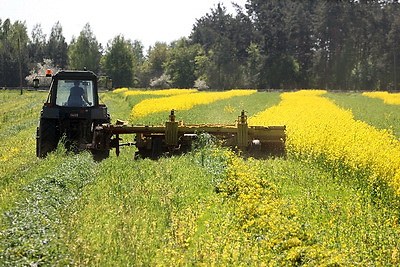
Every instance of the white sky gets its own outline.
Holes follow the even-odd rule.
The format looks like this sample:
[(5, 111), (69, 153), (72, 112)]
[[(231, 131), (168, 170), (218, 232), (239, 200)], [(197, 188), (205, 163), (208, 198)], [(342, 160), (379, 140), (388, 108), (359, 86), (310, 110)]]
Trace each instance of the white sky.
[(17, 20), (27, 23), (29, 37), (35, 24), (41, 24), (44, 33), (48, 39), (52, 28), (58, 20), (61, 24), (65, 39), (69, 44), (73, 36), (78, 37), (86, 22), (90, 24), (92, 30), (98, 41), (105, 47), (108, 41), (121, 33), (127, 39), (142, 41), (146, 52), (149, 46), (154, 45), (156, 41), (160, 41), (169, 43), (182, 37), (188, 37), (196, 20), (205, 15), (220, 2), (226, 7), (229, 13), (236, 12), (231, 3), (234, 2), (244, 7), (246, 0), (133, 0), (96, 1), (92, 0), (66, 0), (62, 1), (56, 0), (0, 0), (0, 19), (4, 20), (8, 18), (13, 22)]

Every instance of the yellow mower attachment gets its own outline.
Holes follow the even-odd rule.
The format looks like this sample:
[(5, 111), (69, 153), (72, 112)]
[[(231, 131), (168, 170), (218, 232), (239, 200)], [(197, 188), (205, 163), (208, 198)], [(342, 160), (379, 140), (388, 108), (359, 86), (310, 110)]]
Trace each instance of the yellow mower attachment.
[[(163, 125), (154, 126), (144, 125), (128, 125), (124, 123), (112, 124), (106, 124), (96, 127), (92, 146), (101, 149), (110, 149), (115, 147), (118, 156), (120, 146), (129, 145), (134, 145), (138, 148), (137, 156), (144, 157), (156, 158), (166, 153), (170, 154), (181, 153), (187, 151), (191, 148), (192, 143), (199, 133), (207, 133), (221, 140), (223, 145), (228, 146), (241, 151), (257, 154), (256, 156), (277, 155), (281, 155), (285, 153), (285, 143), (286, 137), (285, 130), (285, 126), (249, 126), (247, 122), (247, 117), (244, 110), (234, 124), (184, 124), (183, 121), (177, 122), (175, 119), (175, 112), (173, 109), (169, 116), (169, 120)], [(119, 134), (136, 134), (135, 143), (129, 143), (119, 144)]]

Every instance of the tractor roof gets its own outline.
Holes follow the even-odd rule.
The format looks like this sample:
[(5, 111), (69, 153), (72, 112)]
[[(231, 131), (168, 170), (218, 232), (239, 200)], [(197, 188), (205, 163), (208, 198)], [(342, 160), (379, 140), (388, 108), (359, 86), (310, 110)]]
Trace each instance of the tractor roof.
[(54, 78), (63, 79), (97, 79), (97, 76), (91, 71), (79, 71), (63, 70), (54, 75)]

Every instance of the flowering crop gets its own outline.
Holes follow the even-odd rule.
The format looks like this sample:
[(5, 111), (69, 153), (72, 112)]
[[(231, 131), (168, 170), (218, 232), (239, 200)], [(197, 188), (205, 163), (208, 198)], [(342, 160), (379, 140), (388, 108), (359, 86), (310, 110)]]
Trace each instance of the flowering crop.
[(139, 90), (127, 91), (123, 93), (124, 96), (141, 95), (159, 95), (170, 96), (175, 95), (188, 94), (197, 92), (197, 89), (166, 89), (168, 90), (163, 90), (145, 91)]
[(213, 205), (224, 205), (219, 210), (219, 214), (208, 218), (206, 225), (209, 225), (206, 233), (208, 237), (202, 238), (199, 246), (211, 264), (231, 263), (252, 262), (262, 265), (268, 263), (272, 266), (293, 266), (299, 261), (309, 262), (310, 267), (316, 263), (333, 264), (343, 262), (346, 256), (342, 253), (320, 243), (316, 243), (312, 233), (302, 226), (300, 219), (300, 211), (289, 201), (281, 197), (279, 189), (272, 181), (271, 173), (264, 167), (263, 162), (250, 158), (246, 160), (229, 150), (208, 148), (203, 151), (202, 162), (204, 169), (214, 176), (216, 189), (222, 201), (214, 200)]
[(132, 108), (131, 117), (133, 120), (140, 117), (143, 117), (149, 114), (162, 111), (169, 111), (173, 109), (178, 110), (188, 110), (196, 105), (203, 104), (208, 104), (218, 100), (226, 99), (235, 96), (240, 96), (249, 95), (258, 92), (255, 90), (232, 90), (224, 92), (204, 92), (171, 96), (153, 99), (148, 99), (144, 100)]
[(365, 92), (361, 95), (367, 96), (372, 98), (376, 98), (381, 99), (387, 104), (395, 104), (400, 105), (400, 93), (390, 93), (382, 91), (377, 91), (379, 92)]
[[(191, 153), (154, 160), (145, 159), (131, 160), (136, 148), (127, 146), (118, 158), (112, 153), (109, 158), (99, 163), (92, 162), (91, 153), (67, 154), (62, 145), (45, 159), (35, 159), (35, 131), (39, 112), (47, 95), (42, 92), (28, 92), (16, 98), (17, 92), (3, 90), (0, 94), (0, 120), (2, 125), (0, 152), (0, 266), (19, 265), (161, 265), (240, 266), (245, 265), (268, 266), (354, 266), (398, 266), (400, 262), (399, 202), (384, 190), (390, 186), (399, 192), (399, 141), (387, 130), (379, 131), (364, 122), (355, 120), (351, 112), (341, 109), (328, 99), (344, 99), (364, 115), (359, 117), (366, 121), (371, 113), (380, 113), (376, 120), (384, 120), (387, 113), (397, 116), (399, 106), (384, 104), (357, 94), (356, 98), (343, 94), (335, 98), (323, 91), (302, 91), (282, 94), (280, 105), (279, 93), (258, 93), (197, 106), (187, 111), (178, 112), (187, 121), (215, 123), (231, 122), (222, 113), (234, 113), (245, 108), (250, 114), (275, 106), (249, 119), (251, 124), (287, 124), (287, 139), (288, 157), (261, 159), (244, 158), (230, 150), (218, 147), (205, 135), (199, 135), (198, 142)], [(182, 99), (186, 102), (193, 102), (204, 93), (200, 92), (168, 97), (157, 95), (122, 96), (129, 89), (125, 88), (116, 92), (103, 92), (100, 96), (114, 117), (127, 119), (133, 107), (143, 99), (161, 97), (167, 101)], [(164, 114), (160, 113), (142, 118), (152, 123)], [(160, 103), (148, 101), (148, 108), (154, 112)], [(381, 193), (382, 199), (373, 198), (372, 193)], [(369, 103), (377, 104), (364, 113)], [(353, 100), (364, 102), (356, 105)], [(380, 128), (389, 128), (387, 123)]]
[(176, 89), (156, 90), (147, 90), (149, 91), (141, 90), (130, 90), (127, 88), (119, 88), (114, 90), (113, 89), (113, 93), (122, 93), (124, 97), (125, 96), (144, 95), (163, 95), (167, 96), (174, 95), (185, 94), (197, 92), (197, 89)]
[(113, 93), (118, 93), (125, 92), (129, 90), (128, 88), (119, 88), (114, 90), (113, 89)]
[(255, 125), (285, 124), (287, 128), (287, 148), (291, 154), (305, 158), (323, 158), (334, 166), (346, 166), (352, 169), (371, 172), (370, 182), (376, 189), (381, 187), (381, 181), (391, 186), (399, 197), (400, 195), (400, 142), (393, 136), (389, 130), (378, 130), (364, 122), (355, 120), (351, 111), (341, 109), (325, 97), (320, 97), (327, 91), (319, 90), (304, 90), (293, 93), (285, 93), (281, 94), (282, 102), (278, 105), (273, 107), (250, 118), (249, 123)]

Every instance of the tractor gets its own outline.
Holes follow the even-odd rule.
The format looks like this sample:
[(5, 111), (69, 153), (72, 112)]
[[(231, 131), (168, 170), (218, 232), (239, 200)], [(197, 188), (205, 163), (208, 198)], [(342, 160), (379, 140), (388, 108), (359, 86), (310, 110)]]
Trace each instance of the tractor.
[[(49, 94), (41, 112), (39, 125), (37, 129), (37, 144), (36, 155), (41, 158), (57, 148), (59, 141), (63, 141), (67, 149), (76, 152), (90, 150), (96, 160), (101, 160), (107, 158), (111, 149), (115, 149), (118, 157), (121, 146), (136, 145), (137, 151), (134, 158), (149, 158), (156, 159), (164, 155), (171, 155), (189, 151), (193, 140), (197, 139), (198, 134), (207, 133), (222, 140), (223, 144), (237, 150), (255, 152), (262, 155), (275, 154), (285, 154), (285, 126), (248, 126), (247, 119), (244, 109), (234, 124), (186, 124), (182, 121), (175, 121), (175, 110), (171, 110), (169, 118), (164, 125), (130, 125), (126, 122), (118, 121), (114, 125), (110, 121), (110, 116), (105, 105), (99, 103), (98, 90), (98, 78), (92, 71), (61, 71), (54, 75), (47, 72), (46, 76), (52, 77)], [(135, 134), (134, 142), (120, 143), (120, 135)], [(33, 84), (38, 86), (38, 78)]]
[[(45, 75), (52, 78), (48, 97), (41, 111), (39, 124), (37, 128), (36, 143), (36, 153), (37, 157), (43, 158), (50, 152), (56, 149), (60, 140), (63, 140), (67, 149), (76, 152), (88, 149), (88, 145), (92, 143), (94, 129), (98, 126), (104, 123), (110, 123), (110, 116), (105, 105), (99, 103), (98, 90), (98, 77), (92, 71), (60, 71), (54, 75), (48, 70)], [(109, 149), (90, 149), (95, 159), (99, 160), (109, 157)], [(34, 79), (34, 87), (38, 88), (38, 79)]]

